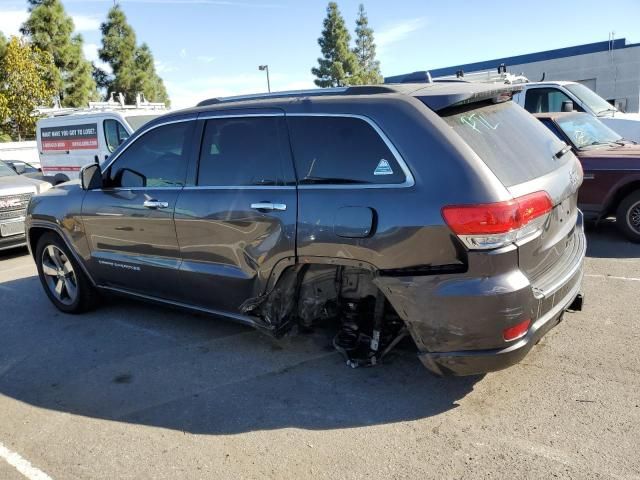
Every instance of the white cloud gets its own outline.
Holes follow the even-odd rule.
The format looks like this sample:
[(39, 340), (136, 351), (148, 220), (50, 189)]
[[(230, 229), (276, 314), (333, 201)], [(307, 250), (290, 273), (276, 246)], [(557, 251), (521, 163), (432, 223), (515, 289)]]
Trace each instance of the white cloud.
[(19, 30), (22, 24), (28, 18), (28, 12), (25, 10), (8, 10), (4, 11), (0, 10), (0, 31), (7, 37), (14, 35), (20, 36)]
[(85, 43), (83, 46), (83, 52), (85, 57), (88, 61), (93, 62), (96, 66), (109, 74), (113, 73), (110, 65), (100, 60), (98, 54), (99, 46), (94, 43)]
[[(187, 81), (174, 81), (164, 80), (172, 103), (172, 108), (184, 108), (192, 106), (207, 98), (222, 97), (267, 92), (266, 76), (260, 72), (242, 75), (209, 76)], [(271, 86), (273, 91), (294, 90), (315, 88), (311, 78), (292, 77), (279, 74), (271, 74)], [(184, 78), (190, 78), (186, 74)]]
[(90, 61), (96, 61), (99, 59), (98, 54), (99, 47), (97, 44), (93, 43), (85, 43), (83, 46), (83, 52), (86, 59)]
[(391, 45), (404, 39), (414, 32), (423, 28), (426, 24), (426, 18), (416, 18), (402, 21), (388, 26), (380, 30), (375, 33), (376, 43), (381, 51)]
[[(12, 35), (20, 35), (19, 29), (24, 22), (28, 17), (28, 12), (25, 10), (0, 10), (0, 30), (8, 37)], [(91, 31), (97, 31), (99, 28), (100, 22), (97, 18), (85, 15), (72, 15), (71, 16), (73, 20), (76, 32)]]
[(154, 59), (154, 64), (156, 71), (160, 74), (171, 72), (175, 71), (176, 69), (174, 66), (168, 63), (156, 59), (155, 61)]
[(98, 31), (100, 24), (100, 20), (97, 18), (89, 16), (78, 14), (72, 14), (71, 16), (74, 23), (75, 29), (76, 32), (91, 31)]
[(200, 55), (202, 56), (197, 56), (196, 59), (197, 60), (202, 63), (212, 63), (215, 59), (215, 57), (211, 56), (206, 56)]
[(186, 58), (187, 54), (187, 50), (184, 48), (182, 48), (179, 53), (180, 57), (182, 58)]

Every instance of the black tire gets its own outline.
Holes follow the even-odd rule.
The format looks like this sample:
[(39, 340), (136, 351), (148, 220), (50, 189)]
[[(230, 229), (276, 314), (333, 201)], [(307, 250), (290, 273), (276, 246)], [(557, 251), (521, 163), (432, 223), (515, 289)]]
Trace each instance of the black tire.
[(35, 260), (40, 280), (45, 292), (53, 304), (62, 312), (74, 314), (81, 313), (89, 310), (96, 305), (98, 298), (97, 292), (79, 264), (71, 253), (62, 239), (54, 232), (43, 234), (38, 242), (35, 253)]
[(58, 173), (59, 174), (54, 175), (53, 180), (53, 184), (56, 185), (66, 182), (70, 180), (68, 176), (67, 175)]
[(627, 195), (620, 203), (617, 209), (616, 216), (616, 224), (623, 234), (630, 240), (637, 243), (640, 243), (640, 190), (637, 190)]

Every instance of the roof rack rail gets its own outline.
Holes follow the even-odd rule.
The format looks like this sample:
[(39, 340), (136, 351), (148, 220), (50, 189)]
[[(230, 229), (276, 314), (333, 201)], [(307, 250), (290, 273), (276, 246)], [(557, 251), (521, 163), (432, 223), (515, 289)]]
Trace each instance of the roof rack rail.
[(515, 84), (527, 83), (529, 81), (527, 77), (522, 74), (515, 74), (507, 72), (506, 64), (502, 63), (497, 66), (497, 70), (481, 71), (466, 73), (462, 70), (456, 71), (454, 75), (448, 75), (434, 78), (434, 81), (439, 82), (461, 81), (477, 83), (492, 83)]
[(135, 110), (167, 110), (166, 104), (159, 102), (151, 102), (147, 101), (142, 93), (138, 93), (136, 97), (136, 103), (132, 105), (126, 105), (123, 93), (117, 94), (117, 101), (113, 91), (107, 101), (89, 102), (88, 107), (61, 107), (58, 99), (56, 99), (54, 107), (37, 106), (32, 113), (33, 116), (44, 116), (51, 117), (64, 116), (81, 112), (86, 113), (108, 111)]
[(296, 98), (318, 96), (325, 96), (342, 94), (343, 95), (364, 95), (386, 93), (392, 93), (396, 91), (389, 86), (379, 85), (364, 85), (360, 86), (337, 87), (329, 88), (321, 88), (305, 90), (294, 90), (268, 93), (252, 94), (206, 99), (198, 103), (197, 107), (213, 105), (223, 103), (228, 103), (249, 100), (274, 99), (279, 98)]

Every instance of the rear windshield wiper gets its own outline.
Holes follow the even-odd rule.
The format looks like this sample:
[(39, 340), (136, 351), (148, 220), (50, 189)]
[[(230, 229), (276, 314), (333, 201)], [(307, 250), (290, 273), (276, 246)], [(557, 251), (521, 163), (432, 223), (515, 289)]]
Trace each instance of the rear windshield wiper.
[(566, 145), (556, 153), (554, 155), (555, 158), (559, 159), (571, 150), (571, 147), (568, 145)]
[(365, 184), (370, 182), (351, 179), (340, 178), (320, 177), (305, 177), (300, 180), (300, 184)]

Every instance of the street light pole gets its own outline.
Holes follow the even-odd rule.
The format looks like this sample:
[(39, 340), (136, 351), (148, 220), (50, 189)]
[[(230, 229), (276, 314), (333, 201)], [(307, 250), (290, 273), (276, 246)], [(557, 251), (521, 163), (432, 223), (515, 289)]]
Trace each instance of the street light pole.
[(269, 94), (271, 92), (270, 87), (269, 68), (269, 66), (267, 65), (260, 65), (259, 68), (260, 71), (266, 71), (267, 81), (268, 90)]

